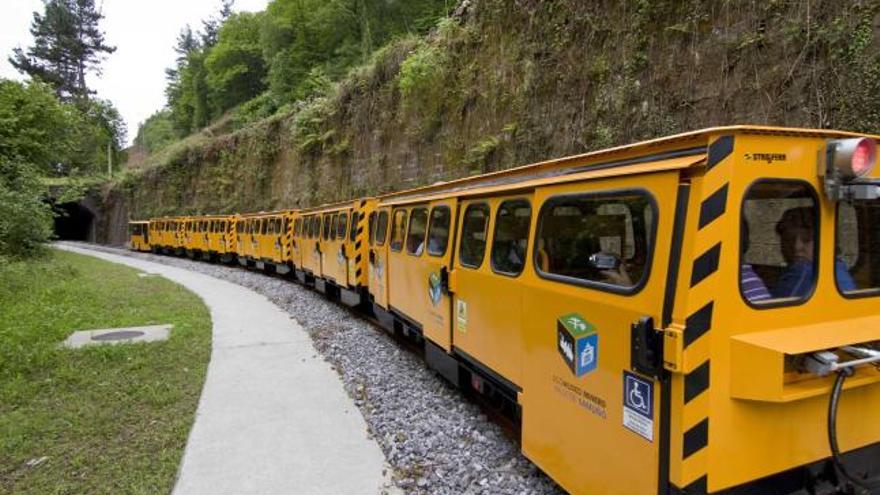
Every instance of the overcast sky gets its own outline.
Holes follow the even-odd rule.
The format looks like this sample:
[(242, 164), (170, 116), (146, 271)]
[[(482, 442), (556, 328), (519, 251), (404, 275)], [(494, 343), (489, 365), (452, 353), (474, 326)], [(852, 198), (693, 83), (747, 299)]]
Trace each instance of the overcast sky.
[[(144, 2), (128, 0), (96, 0), (96, 4), (102, 7), (105, 17), (101, 24), (106, 36), (106, 42), (118, 48), (103, 64), (103, 76), (89, 78), (89, 85), (102, 98), (111, 100), (121, 113), (127, 124), (129, 142), (135, 137), (138, 124), (164, 105), (165, 69), (173, 64), (176, 56), (173, 50), (177, 35), (186, 24), (201, 29), (201, 20), (209, 17), (219, 10), (220, 0), (151, 0)], [(1, 0), (0, 5), (0, 77), (24, 79), (6, 60), (16, 46), (25, 48), (33, 44), (29, 29), (33, 11), (42, 11), (42, 0)], [(265, 9), (269, 0), (236, 0), (235, 11), (257, 11)]]

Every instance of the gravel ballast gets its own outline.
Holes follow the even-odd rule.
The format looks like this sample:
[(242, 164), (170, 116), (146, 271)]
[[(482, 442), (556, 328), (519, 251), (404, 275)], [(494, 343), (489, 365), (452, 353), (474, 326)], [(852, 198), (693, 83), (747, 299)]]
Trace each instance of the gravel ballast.
[(291, 315), (311, 335), (316, 349), (340, 374), (346, 390), (356, 403), (393, 470), (393, 482), (405, 493), (455, 494), (466, 493), (517, 494), (563, 494), (562, 490), (521, 454), (517, 445), (473, 403), (429, 369), (421, 359), (401, 346), (374, 324), (327, 300), (323, 296), (290, 281), (237, 267), (87, 244), (73, 243), (80, 246), (138, 258), (191, 270), (238, 284), (262, 294)]

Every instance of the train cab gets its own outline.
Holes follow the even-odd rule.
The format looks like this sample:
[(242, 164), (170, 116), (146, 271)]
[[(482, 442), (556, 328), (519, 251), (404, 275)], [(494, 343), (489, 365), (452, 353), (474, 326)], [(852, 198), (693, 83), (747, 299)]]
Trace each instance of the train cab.
[(150, 221), (131, 221), (129, 224), (129, 237), (128, 248), (132, 250), (146, 252), (151, 250), (150, 239)]
[(288, 261), (291, 257), (288, 248), (290, 244), (289, 223), (289, 214), (280, 210), (275, 212), (262, 212), (253, 214), (241, 215), (236, 218), (236, 241), (238, 260), (241, 265), (254, 267), (261, 270), (268, 270), (281, 274), (286, 274), (291, 270)]
[(367, 256), (368, 220), (376, 201), (372, 199), (364, 199), (299, 211), (293, 225), (293, 241), (296, 245), (295, 251), (298, 262), (295, 276), (302, 282), (313, 285), (318, 291), (339, 299), (346, 305), (353, 307), (366, 303), (368, 295)]

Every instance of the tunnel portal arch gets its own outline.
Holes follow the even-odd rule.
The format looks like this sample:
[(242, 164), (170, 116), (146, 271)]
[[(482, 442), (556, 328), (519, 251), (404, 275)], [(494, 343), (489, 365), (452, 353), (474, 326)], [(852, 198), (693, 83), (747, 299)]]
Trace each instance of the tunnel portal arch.
[(81, 202), (67, 202), (69, 203), (56, 204), (53, 206), (56, 214), (54, 221), (54, 232), (57, 239), (62, 240), (67, 240), (95, 242), (95, 222), (96, 216), (94, 211)]

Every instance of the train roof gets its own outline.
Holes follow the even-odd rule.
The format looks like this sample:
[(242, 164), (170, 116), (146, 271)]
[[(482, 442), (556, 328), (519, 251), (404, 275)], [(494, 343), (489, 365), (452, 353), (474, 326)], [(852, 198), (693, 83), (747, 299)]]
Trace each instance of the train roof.
[(293, 210), (275, 210), (271, 211), (266, 211), (246, 213), (238, 214), (239, 217), (244, 218), (256, 218), (277, 216), (287, 214)]
[(373, 197), (365, 197), (363, 198), (355, 198), (343, 201), (319, 205), (302, 209), (296, 210), (297, 213), (305, 215), (325, 212), (326, 211), (334, 211), (354, 207), (358, 202), (376, 199)]
[(745, 125), (713, 127), (545, 161), (386, 194), (378, 198), (382, 204), (412, 203), (441, 196), (474, 195), (493, 192), (499, 189), (529, 188), (548, 182), (571, 181), (602, 176), (626, 175), (659, 169), (683, 168), (705, 164), (710, 140), (721, 135), (739, 135), (743, 134), (789, 136), (817, 138), (840, 138), (862, 136), (866, 134), (832, 130)]

